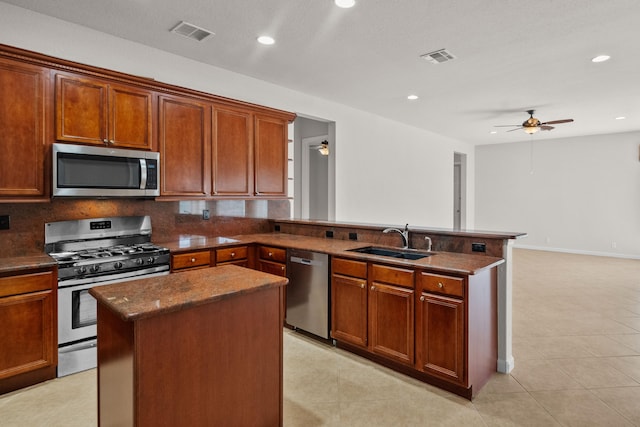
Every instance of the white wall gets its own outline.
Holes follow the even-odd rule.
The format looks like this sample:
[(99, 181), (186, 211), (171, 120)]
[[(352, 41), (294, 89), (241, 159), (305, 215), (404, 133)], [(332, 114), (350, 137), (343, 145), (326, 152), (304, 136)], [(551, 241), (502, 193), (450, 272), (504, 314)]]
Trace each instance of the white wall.
[[(269, 83), (190, 60), (0, 2), (0, 43), (30, 50), (73, 61), (152, 78), (164, 82), (324, 119), (336, 122), (336, 220), (398, 224), (407, 222), (417, 226), (452, 227), (453, 151), (468, 154), (469, 165), (473, 165), (473, 147), (469, 145), (339, 104), (274, 85)], [(473, 227), (473, 196), (468, 198), (469, 212), (467, 226)], [(468, 194), (473, 195), (473, 181), (468, 182)], [(471, 169), (468, 176), (474, 177)]]
[(590, 254), (640, 258), (640, 132), (549, 140), (535, 140), (528, 142), (481, 146), (476, 148), (476, 226), (480, 229), (497, 229), (527, 232), (529, 237), (516, 241), (515, 246)]

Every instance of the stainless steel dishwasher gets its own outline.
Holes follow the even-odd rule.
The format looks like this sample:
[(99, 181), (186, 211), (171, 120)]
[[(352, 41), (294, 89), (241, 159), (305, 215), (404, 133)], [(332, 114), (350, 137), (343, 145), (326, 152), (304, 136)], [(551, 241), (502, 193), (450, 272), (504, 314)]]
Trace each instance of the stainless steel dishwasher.
[(294, 249), (288, 249), (287, 268), (289, 283), (286, 287), (287, 294), (286, 322), (291, 326), (309, 332), (325, 339), (329, 339), (329, 263), (327, 254), (318, 253)]

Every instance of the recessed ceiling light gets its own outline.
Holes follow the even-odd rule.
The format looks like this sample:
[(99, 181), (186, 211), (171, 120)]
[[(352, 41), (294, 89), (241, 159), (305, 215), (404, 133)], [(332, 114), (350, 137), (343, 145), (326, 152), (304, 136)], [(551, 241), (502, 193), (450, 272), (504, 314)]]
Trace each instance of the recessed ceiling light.
[(419, 97), (416, 95), (415, 95), (411, 94), (413, 95), (408, 95), (407, 98), (409, 100), (417, 100)]
[(623, 116), (619, 116), (619, 117), (614, 118), (617, 120), (623, 120), (627, 118)]
[(345, 8), (350, 8), (354, 6), (356, 2), (354, 1), (356, 0), (334, 0), (334, 2), (338, 7)]
[(490, 134), (497, 134), (497, 131), (490, 131)]
[(610, 59), (610, 56), (606, 55), (601, 55), (594, 57), (591, 61), (595, 63), (604, 62)]
[(275, 41), (272, 37), (268, 36), (261, 36), (256, 40), (260, 43), (264, 45), (272, 45), (276, 42)]

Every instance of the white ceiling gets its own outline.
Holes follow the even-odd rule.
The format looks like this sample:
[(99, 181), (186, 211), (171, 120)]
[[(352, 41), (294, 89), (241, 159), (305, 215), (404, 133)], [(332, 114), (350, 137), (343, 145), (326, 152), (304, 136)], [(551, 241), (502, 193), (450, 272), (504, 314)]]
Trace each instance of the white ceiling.
[[(522, 131), (508, 132), (493, 125), (520, 124), (529, 116), (524, 111), (534, 108), (540, 121), (574, 118), (576, 122), (557, 125), (553, 131), (535, 133), (534, 139), (555, 138), (640, 130), (640, 2), (636, 0), (483, 0), (359, 0), (352, 9), (339, 9), (329, 0), (4, 0), (5, 2), (226, 69), (351, 106), (473, 144), (501, 143), (531, 139)], [(168, 32), (181, 20), (215, 32), (215, 36), (199, 42)], [(418, 56), (444, 47), (458, 58), (449, 62), (434, 65)], [(277, 40), (274, 46), (257, 45), (256, 36), (267, 33)], [(594, 65), (589, 59), (603, 53), (612, 56), (610, 61)], [(405, 99), (409, 93), (421, 96), (416, 102)], [(626, 120), (614, 120), (619, 116), (627, 116)]]

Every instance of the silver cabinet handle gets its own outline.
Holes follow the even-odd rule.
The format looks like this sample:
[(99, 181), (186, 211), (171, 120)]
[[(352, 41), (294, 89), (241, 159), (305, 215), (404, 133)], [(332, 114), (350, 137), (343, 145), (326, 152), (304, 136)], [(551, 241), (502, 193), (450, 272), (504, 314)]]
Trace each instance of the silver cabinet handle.
[(272, 257), (273, 256), (272, 252), (269, 252), (268, 255), (268, 257)]
[(231, 255), (232, 258), (236, 256), (235, 252), (232, 252)]
[(444, 286), (441, 282), (438, 282), (438, 286), (441, 290)]
[(421, 302), (424, 302), (425, 301), (425, 297), (423, 296), (421, 296), (420, 299)]
[(370, 288), (372, 291), (375, 290), (375, 286), (371, 286), (371, 288)]
[(363, 289), (365, 288), (365, 284), (363, 283), (359, 286)]
[(192, 263), (196, 261), (196, 259), (195, 258), (191, 258), (191, 261)]

